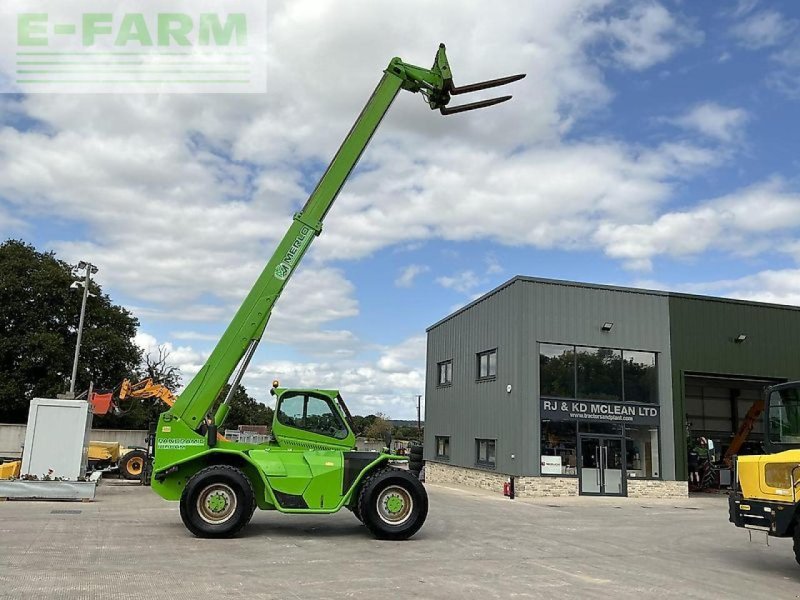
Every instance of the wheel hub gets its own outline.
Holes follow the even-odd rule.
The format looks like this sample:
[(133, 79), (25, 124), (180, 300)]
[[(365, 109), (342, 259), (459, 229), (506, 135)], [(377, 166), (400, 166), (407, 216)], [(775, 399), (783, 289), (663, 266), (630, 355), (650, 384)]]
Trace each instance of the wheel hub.
[(237, 506), (237, 496), (231, 487), (225, 484), (219, 483), (215, 483), (206, 487), (199, 493), (197, 501), (197, 511), (200, 517), (206, 522), (210, 524), (220, 524), (229, 520), (235, 513)]
[(207, 498), (207, 506), (211, 512), (216, 513), (220, 513), (224, 511), (228, 504), (227, 497), (226, 499), (225, 495), (219, 492), (215, 492)]
[(393, 514), (397, 514), (403, 509), (404, 505), (403, 499), (398, 496), (392, 496), (386, 500), (386, 507), (389, 512)]
[(406, 522), (411, 516), (413, 505), (413, 501), (409, 492), (403, 487), (396, 485), (392, 485), (382, 490), (377, 499), (377, 508), (378, 516), (386, 523), (392, 525), (400, 525)]

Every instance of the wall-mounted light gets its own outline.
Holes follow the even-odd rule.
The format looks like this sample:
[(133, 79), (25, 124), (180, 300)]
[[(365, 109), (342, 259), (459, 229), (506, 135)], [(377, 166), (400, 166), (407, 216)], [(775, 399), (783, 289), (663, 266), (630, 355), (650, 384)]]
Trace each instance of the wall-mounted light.
[(741, 333), (733, 340), (738, 344), (743, 343), (747, 338), (747, 334)]
[(612, 322), (604, 322), (602, 326), (601, 327), (601, 331), (606, 332), (610, 332), (615, 324)]

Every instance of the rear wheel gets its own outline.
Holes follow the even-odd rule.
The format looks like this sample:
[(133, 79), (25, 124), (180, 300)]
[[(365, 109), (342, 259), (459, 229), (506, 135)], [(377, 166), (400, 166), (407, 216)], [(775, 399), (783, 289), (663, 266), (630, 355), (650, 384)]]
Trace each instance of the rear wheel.
[(800, 520), (795, 524), (795, 528), (793, 538), (793, 548), (796, 561), (800, 564)]
[(235, 536), (250, 520), (255, 510), (255, 495), (250, 481), (242, 471), (234, 467), (226, 465), (215, 465), (203, 469), (189, 479), (180, 500), (180, 511), (182, 520), (189, 531), (198, 537), (215, 538), (223, 538)]
[(147, 454), (146, 450), (132, 450), (124, 455), (119, 462), (119, 470), (124, 479), (133, 480), (140, 479), (144, 470)]
[(392, 468), (379, 470), (365, 480), (360, 491), (358, 504), (362, 521), (377, 538), (389, 540), (404, 540), (414, 535), (421, 527), (426, 519), (428, 508), (427, 492), (417, 478), (407, 471)]

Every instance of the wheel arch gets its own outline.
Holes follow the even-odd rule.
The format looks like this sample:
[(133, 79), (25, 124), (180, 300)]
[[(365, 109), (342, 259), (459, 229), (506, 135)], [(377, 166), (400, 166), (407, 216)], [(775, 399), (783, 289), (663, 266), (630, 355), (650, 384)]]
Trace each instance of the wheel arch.
[(263, 473), (248, 455), (239, 451), (220, 448), (214, 448), (161, 470), (170, 473), (160, 480), (154, 476), (152, 482), (153, 489), (167, 500), (178, 500), (190, 478), (205, 467), (217, 465), (227, 465), (237, 468), (243, 472), (253, 487), (255, 493), (257, 506), (262, 509), (274, 509), (275, 504), (271, 489), (268, 484)]
[(362, 469), (358, 476), (356, 477), (344, 496), (342, 505), (350, 507), (353, 502), (358, 502), (359, 493), (362, 483), (371, 475), (378, 470), (388, 466), (391, 456), (380, 453), (377, 458)]

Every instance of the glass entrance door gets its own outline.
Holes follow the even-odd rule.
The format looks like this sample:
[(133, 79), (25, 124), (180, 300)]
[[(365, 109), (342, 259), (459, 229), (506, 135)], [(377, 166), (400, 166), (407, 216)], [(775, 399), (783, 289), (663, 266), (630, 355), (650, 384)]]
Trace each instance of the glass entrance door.
[(590, 435), (580, 435), (579, 475), (580, 491), (581, 495), (597, 495), (620, 496), (625, 495), (625, 467), (623, 451), (624, 445), (621, 437), (601, 437)]

